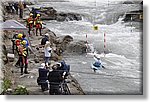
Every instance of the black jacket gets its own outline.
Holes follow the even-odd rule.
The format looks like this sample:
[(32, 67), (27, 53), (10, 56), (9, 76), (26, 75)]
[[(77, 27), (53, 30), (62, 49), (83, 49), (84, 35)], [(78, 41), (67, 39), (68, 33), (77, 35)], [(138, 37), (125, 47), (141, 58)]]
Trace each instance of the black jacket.
[(47, 40), (48, 42), (49, 40), (49, 38), (48, 37), (44, 37), (43, 39), (42, 37), (41, 44), (41, 45), (45, 45)]
[(60, 71), (59, 70), (56, 70), (49, 72), (48, 78), (49, 82), (54, 82), (59, 83), (63, 81), (62, 75)]

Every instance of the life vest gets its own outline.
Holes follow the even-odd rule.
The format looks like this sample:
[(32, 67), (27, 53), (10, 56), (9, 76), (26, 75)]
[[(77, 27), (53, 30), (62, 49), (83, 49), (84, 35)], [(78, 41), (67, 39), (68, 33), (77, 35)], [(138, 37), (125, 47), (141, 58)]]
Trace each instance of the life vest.
[(42, 28), (42, 22), (40, 18), (35, 18), (36, 29), (37, 28)]
[(34, 19), (31, 17), (30, 16), (27, 20), (27, 25), (31, 28), (32, 28), (34, 23)]
[(93, 65), (93, 66), (98, 67), (102, 66), (100, 65), (102, 64), (98, 61), (96, 61)]
[(27, 48), (26, 48), (21, 45), (18, 47), (18, 50), (19, 54), (24, 56), (25, 58), (27, 55)]
[(17, 47), (20, 46), (21, 40), (19, 39), (18, 38), (15, 42)]

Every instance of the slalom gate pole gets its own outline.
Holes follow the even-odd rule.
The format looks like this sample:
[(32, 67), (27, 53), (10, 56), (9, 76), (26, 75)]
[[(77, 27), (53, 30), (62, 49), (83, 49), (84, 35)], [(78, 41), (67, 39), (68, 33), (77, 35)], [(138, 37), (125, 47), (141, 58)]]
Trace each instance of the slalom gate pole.
[(106, 33), (104, 33), (104, 53), (105, 55), (106, 45)]
[(132, 22), (133, 18), (131, 16), (131, 34), (132, 32), (132, 27), (133, 23)]
[(87, 58), (88, 48), (88, 42), (87, 33), (86, 35), (86, 56)]

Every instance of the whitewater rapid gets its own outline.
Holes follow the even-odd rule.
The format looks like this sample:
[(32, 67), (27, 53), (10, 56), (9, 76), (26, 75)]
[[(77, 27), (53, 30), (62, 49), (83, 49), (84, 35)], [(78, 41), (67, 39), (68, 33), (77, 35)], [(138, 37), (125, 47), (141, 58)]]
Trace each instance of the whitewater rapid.
[[(118, 4), (118, 0), (114, 0), (115, 2), (111, 1), (108, 6), (108, 0), (104, 0), (103, 2), (97, 2), (102, 0), (97, 0), (96, 8), (94, 0), (80, 0), (82, 1), (76, 0), (68, 0), (71, 2), (45, 2), (41, 5), (51, 6), (59, 12), (75, 12), (84, 15), (82, 21), (64, 21), (66, 22), (48, 21), (46, 27), (55, 32), (58, 36), (65, 35), (69, 35), (73, 37), (75, 41), (83, 40), (88, 42), (94, 50), (96, 50), (98, 56), (101, 56), (102, 61), (106, 69), (98, 71), (95, 75), (90, 67), (90, 66), (93, 61), (93, 53), (89, 53), (86, 55), (76, 55), (64, 56), (64, 60), (71, 65), (71, 71), (72, 75), (76, 78), (81, 85), (85, 92), (87, 92), (86, 94), (93, 92), (109, 93), (121, 93), (141, 94), (142, 80), (142, 68), (143, 70), (142, 63), (142, 30), (137, 30), (136, 26), (131, 26), (131, 22), (126, 23), (122, 21), (124, 13), (129, 11), (142, 9), (141, 8), (140, 4), (125, 4), (127, 5)], [(103, 54), (104, 48), (104, 32), (106, 35), (106, 50), (110, 52), (104, 56)], [(93, 24), (97, 25), (99, 29), (98, 31), (93, 31)], [(99, 86), (100, 83), (103, 86)], [(86, 37), (87, 34), (87, 39)]]

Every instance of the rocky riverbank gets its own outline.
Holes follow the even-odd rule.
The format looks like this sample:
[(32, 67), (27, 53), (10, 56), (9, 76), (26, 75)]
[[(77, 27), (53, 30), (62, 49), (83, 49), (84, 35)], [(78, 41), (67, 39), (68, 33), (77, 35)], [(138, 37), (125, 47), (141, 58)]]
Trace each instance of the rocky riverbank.
[[(20, 69), (14, 66), (16, 62), (18, 57), (16, 53), (12, 60), (11, 61), (7, 53), (12, 53), (11, 46), (12, 46), (10, 34), (14, 34), (17, 32), (9, 31), (5, 31), (3, 34), (3, 40), (2, 47), (3, 45), (2, 59), (4, 63), (4, 68), (3, 66), (2, 70), (4, 74), (4, 79), (10, 80), (10, 87), (8, 88), (13, 89), (10, 91), (13, 91), (18, 85), (22, 85), (26, 87), (29, 92), (29, 94), (48, 95), (48, 92), (42, 92), (37, 84), (36, 80), (38, 76), (38, 68), (40, 65), (40, 64), (44, 62), (43, 55), (43, 49), (39, 47), (42, 36), (35, 36), (33, 32), (32, 31), (32, 36), (29, 38), (32, 50), (30, 53), (29, 58), (29, 68), (28, 68), (30, 73), (31, 74), (27, 75), (20, 76)], [(60, 36), (60, 37), (52, 31), (44, 27), (42, 30), (42, 33), (43, 35), (47, 33), (49, 34), (49, 40), (50, 42), (53, 46), (53, 51), (51, 63), (53, 63), (56, 61), (58, 61), (63, 60), (63, 56), (64, 52), (70, 52), (70, 49), (77, 53), (85, 53), (85, 43), (86, 42), (82, 41), (78, 43), (74, 41), (72, 37), (68, 35), (64, 36)], [(80, 87), (80, 86), (76, 80), (70, 75), (68, 78), (69, 82), (68, 85), (71, 92), (71, 94), (76, 94), (80, 95), (84, 94), (84, 93)], [(18, 15), (5, 12), (5, 9), (3, 9), (5, 13), (3, 16), (4, 20), (12, 20), (10, 19), (16, 20), (24, 25), (26, 25), (25, 20), (23, 19), (18, 18)], [(62, 21), (66, 20), (66, 18), (70, 17), (69, 19), (70, 21), (72, 17), (77, 17), (73, 15), (75, 14), (71, 14), (69, 13), (67, 14), (57, 13), (57, 16), (59, 16), (61, 19), (60, 15), (64, 17)], [(29, 14), (29, 12), (28, 8), (25, 8), (24, 11), (24, 17), (27, 17), (27, 14)], [(51, 10), (49, 12), (47, 12), (43, 11), (42, 15), (46, 14), (50, 14)], [(48, 10), (53, 7), (50, 7), (46, 9)], [(59, 18), (57, 17), (57, 21)], [(11, 93), (12, 92), (8, 93), (11, 94)], [(72, 46), (77, 46), (75, 47)], [(80, 49), (78, 50), (75, 49)], [(83, 52), (82, 50), (83, 48)]]

